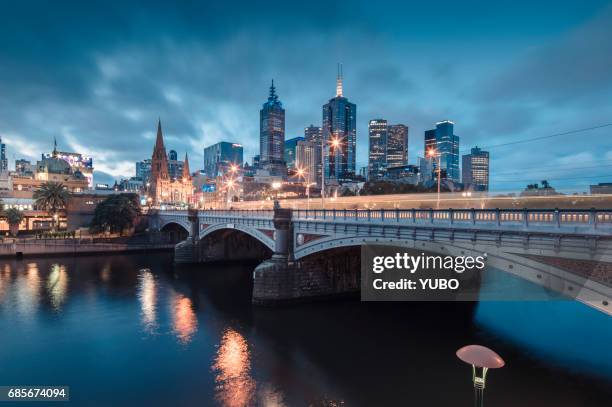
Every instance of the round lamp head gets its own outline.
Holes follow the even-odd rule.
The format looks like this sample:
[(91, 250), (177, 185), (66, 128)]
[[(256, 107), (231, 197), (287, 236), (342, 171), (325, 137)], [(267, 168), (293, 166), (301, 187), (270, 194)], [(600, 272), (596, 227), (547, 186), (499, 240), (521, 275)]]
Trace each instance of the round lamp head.
[(457, 357), (463, 361), (476, 367), (493, 369), (491, 368), (502, 368), (505, 364), (504, 360), (494, 351), (486, 347), (479, 345), (469, 345), (464, 347), (463, 347), (456, 352)]

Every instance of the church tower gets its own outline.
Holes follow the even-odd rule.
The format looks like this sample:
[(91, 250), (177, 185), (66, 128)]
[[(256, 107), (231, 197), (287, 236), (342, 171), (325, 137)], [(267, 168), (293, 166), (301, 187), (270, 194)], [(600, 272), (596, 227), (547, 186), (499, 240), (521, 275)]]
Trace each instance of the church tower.
[(164, 202), (168, 192), (169, 183), (168, 160), (163, 140), (163, 137), (161, 125), (161, 121), (159, 118), (158, 123), (156, 141), (151, 162), (151, 178), (150, 176), (151, 197), (156, 204)]

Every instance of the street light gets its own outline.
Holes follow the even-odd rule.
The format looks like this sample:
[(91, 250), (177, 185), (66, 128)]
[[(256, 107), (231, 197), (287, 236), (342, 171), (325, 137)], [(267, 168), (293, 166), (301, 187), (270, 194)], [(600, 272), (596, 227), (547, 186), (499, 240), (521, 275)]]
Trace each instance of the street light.
[[(325, 144), (322, 139), (321, 146), (321, 177), (322, 175), (321, 184), (321, 190), (322, 208), (325, 209), (325, 188), (324, 181), (325, 177), (324, 170), (325, 172), (324, 163), (325, 155), (324, 150)], [(341, 142), (337, 137), (335, 137), (329, 141), (330, 146), (335, 150), (336, 148), (340, 146)]]
[[(303, 179), (305, 185), (307, 200), (307, 209), (310, 209), (310, 197), (309, 193), (310, 185), (310, 174), (305, 172), (306, 171), (302, 168), (297, 168), (296, 174), (297, 172), (298, 177)], [(306, 175), (308, 175), (308, 182), (306, 182)]]
[(472, 378), (474, 387), (475, 401), (475, 407), (483, 407), (484, 400), (483, 402), (486, 376), (488, 369), (502, 368), (505, 364), (505, 362), (499, 355), (489, 348), (479, 345), (469, 345), (459, 349), (456, 353), (457, 357), (464, 362), (472, 366)]
[[(437, 171), (438, 175), (437, 184), (437, 203), (436, 208), (439, 209), (440, 201), (440, 193), (441, 171), (441, 154), (438, 154), (438, 160)], [(431, 158), (435, 157), (436, 153), (436, 150), (432, 148), (428, 151), (427, 155)]]

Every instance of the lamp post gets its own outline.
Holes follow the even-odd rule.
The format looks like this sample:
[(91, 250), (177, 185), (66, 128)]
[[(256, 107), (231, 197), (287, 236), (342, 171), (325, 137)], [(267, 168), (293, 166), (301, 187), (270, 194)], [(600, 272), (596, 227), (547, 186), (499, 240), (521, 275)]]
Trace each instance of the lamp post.
[[(325, 161), (324, 150), (325, 144), (322, 139), (321, 144), (322, 149), (321, 150), (322, 156), (321, 160), (322, 168), (321, 192), (322, 204), (322, 208), (325, 209), (325, 187), (324, 182), (325, 176), (324, 171), (325, 173), (324, 162)], [(329, 141), (330, 146), (327, 148), (333, 148), (335, 153), (335, 149), (340, 146), (340, 140), (336, 137), (335, 137)]]
[(226, 189), (226, 209), (229, 209), (229, 202), (230, 200), (229, 195), (230, 189), (232, 189), (234, 185), (235, 181), (233, 181), (235, 180), (230, 178), (227, 182)]
[(489, 348), (479, 345), (469, 345), (459, 349), (456, 353), (457, 357), (464, 362), (472, 366), (472, 379), (474, 387), (475, 401), (474, 407), (483, 407), (484, 399), (483, 401), (486, 376), (488, 369), (502, 368), (505, 364), (505, 362), (499, 355)]
[[(436, 209), (439, 209), (440, 201), (440, 196), (441, 174), (441, 154), (438, 154), (438, 159), (437, 172), (438, 176), (437, 179), (437, 200)], [(427, 154), (430, 158), (434, 158), (436, 154), (436, 150), (434, 149), (430, 149)]]
[(310, 183), (310, 176), (308, 173), (308, 182), (306, 182), (306, 174), (307, 174), (303, 168), (297, 168), (297, 172), (298, 178), (302, 178), (305, 185), (306, 194), (307, 198), (307, 209), (311, 208), (310, 207), (310, 197), (309, 193)]

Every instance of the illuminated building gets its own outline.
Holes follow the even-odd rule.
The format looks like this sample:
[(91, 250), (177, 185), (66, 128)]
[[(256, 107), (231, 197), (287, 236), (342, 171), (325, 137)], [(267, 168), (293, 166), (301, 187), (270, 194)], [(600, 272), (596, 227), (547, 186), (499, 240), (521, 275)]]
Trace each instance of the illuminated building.
[(3, 173), (7, 173), (8, 171), (8, 160), (6, 156), (6, 144), (2, 143), (2, 139), (0, 137), (0, 172)]
[(228, 142), (220, 142), (204, 148), (204, 172), (208, 177), (213, 178), (219, 176), (223, 176), (234, 167), (240, 168), (243, 164), (243, 147), (241, 144)]
[(369, 129), (369, 144), (368, 167), (368, 180), (374, 180), (383, 178), (386, 168), (387, 146), (388, 128), (387, 121), (383, 119), (369, 120), (368, 131)]
[(454, 123), (450, 121), (446, 120), (436, 123), (436, 129), (425, 130), (425, 154), (433, 150), (436, 158), (433, 162), (434, 170), (437, 170), (438, 160), (439, 159), (442, 172), (442, 178), (447, 178), (456, 182), (460, 182), (459, 157), (459, 137), (454, 134)]
[(316, 174), (312, 173), (311, 179), (314, 183), (315, 180), (320, 187), (321, 182), (322, 164), (322, 151), (321, 147), (322, 137), (322, 131), (321, 127), (315, 126), (311, 124), (310, 126), (304, 128), (304, 137), (306, 141), (310, 142), (315, 144), (315, 152)]
[(135, 163), (135, 169), (136, 177), (140, 179), (146, 184), (149, 180), (151, 173), (151, 159), (146, 159), (142, 161), (140, 161)]
[(476, 191), (488, 191), (489, 187), (489, 152), (484, 151), (477, 147), (471, 148), (471, 154), (462, 155), (462, 180), (465, 189), (470, 189)]
[(326, 183), (328, 179), (340, 182), (352, 180), (355, 176), (356, 166), (356, 105), (349, 102), (347, 98), (343, 96), (343, 78), (341, 65), (339, 65), (336, 83), (336, 96), (323, 106), (322, 129), (322, 134), (323, 142), (326, 143), (323, 160)]
[(388, 126), (387, 135), (386, 157), (387, 167), (388, 168), (407, 165), (408, 161), (408, 127), (403, 124), (393, 124)]
[(71, 165), (67, 159), (66, 153), (58, 152), (56, 146), (51, 155), (43, 155), (42, 159), (36, 163), (33, 174), (28, 172), (12, 172), (10, 176), (13, 191), (12, 195), (17, 198), (32, 198), (33, 192), (46, 182), (55, 182), (62, 183), (67, 190), (74, 193), (83, 192), (89, 188), (89, 181), (85, 174), (81, 171), (81, 166), (76, 164)]
[(284, 156), (285, 140), (285, 111), (275, 91), (274, 83), (272, 80), (268, 100), (264, 103), (260, 112), (260, 166), (262, 171), (262, 175), (287, 177), (287, 170)]
[(43, 154), (42, 157), (43, 160), (54, 157), (66, 161), (69, 165), (73, 172), (79, 172), (87, 179), (88, 183), (87, 188), (92, 189), (93, 187), (93, 161), (92, 157), (85, 156), (79, 153), (66, 152), (58, 151), (56, 147), (51, 154)]
[(296, 148), (296, 154), (295, 167), (302, 170), (303, 176), (303, 181), (309, 184), (315, 182), (316, 170), (316, 164), (317, 150), (316, 143), (304, 140), (298, 140)]
[(305, 137), (296, 137), (285, 141), (284, 154), (287, 167), (291, 169), (296, 167), (296, 148), (299, 141), (303, 141)]
[(192, 179), (190, 174), (188, 158), (186, 153), (181, 177), (177, 179), (172, 179), (169, 174), (168, 159), (164, 145), (161, 124), (158, 120), (158, 125), (156, 141), (151, 161), (150, 192), (150, 196), (155, 204), (170, 203), (187, 203), (191, 201), (193, 197), (193, 189)]

